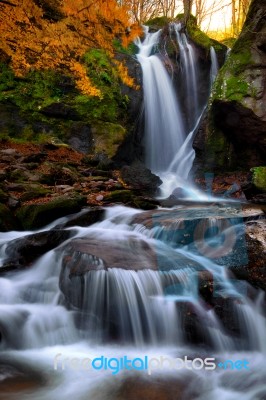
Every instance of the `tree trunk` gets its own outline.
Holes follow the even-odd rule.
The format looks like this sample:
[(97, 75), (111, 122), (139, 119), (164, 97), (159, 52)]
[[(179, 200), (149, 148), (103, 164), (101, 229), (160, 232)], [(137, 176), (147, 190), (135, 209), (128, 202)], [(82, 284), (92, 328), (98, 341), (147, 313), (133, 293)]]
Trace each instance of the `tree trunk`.
[(183, 0), (184, 8), (184, 21), (186, 26), (187, 24), (187, 23), (189, 19), (189, 17), (191, 13), (192, 4), (192, 0)]
[(232, 5), (231, 3), (232, 7), (232, 30), (233, 36), (236, 36), (237, 35), (237, 31), (236, 14), (236, 0), (232, 0)]

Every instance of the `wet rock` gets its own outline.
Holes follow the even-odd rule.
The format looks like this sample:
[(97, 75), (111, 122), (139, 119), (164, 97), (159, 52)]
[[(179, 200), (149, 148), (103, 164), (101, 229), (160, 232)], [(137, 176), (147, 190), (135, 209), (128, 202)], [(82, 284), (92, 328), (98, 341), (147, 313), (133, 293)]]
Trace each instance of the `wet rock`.
[[(198, 386), (190, 384), (197, 377), (192, 375), (185, 378), (185, 375), (181, 378), (172, 376), (158, 377), (159, 376), (146, 378), (141, 376), (136, 376), (127, 378), (122, 382), (121, 386), (116, 395), (117, 400), (167, 400), (175, 400), (179, 399), (188, 400), (196, 399), (196, 394), (200, 394), (200, 382), (198, 382)], [(189, 379), (190, 385), (187, 385), (187, 379)]]
[(64, 254), (63, 267), (64, 273), (70, 276), (75, 275), (82, 275), (89, 271), (112, 268), (118, 268), (134, 270), (146, 269), (150, 269), (154, 270), (158, 269), (157, 264), (157, 259), (156, 254), (149, 244), (143, 240), (139, 240), (134, 234), (127, 238), (115, 240), (111, 239), (102, 239), (91, 235), (81, 238), (72, 240), (66, 247), (64, 250)]
[(105, 214), (105, 210), (101, 208), (97, 207), (95, 207), (96, 208), (82, 210), (81, 212), (73, 216), (68, 218), (68, 221), (58, 225), (56, 225), (55, 229), (61, 229), (74, 226), (87, 227), (95, 223), (99, 222), (103, 220)]
[(70, 198), (63, 197), (53, 200), (47, 203), (40, 204), (36, 204), (24, 205), (17, 211), (16, 215), (21, 224), (23, 229), (30, 230), (39, 228), (44, 226), (61, 217), (71, 214), (75, 213), (81, 210), (82, 206), (86, 205), (86, 198), (82, 196)]
[(54, 230), (47, 231), (25, 236), (25, 237), (13, 240), (8, 243), (5, 253), (6, 257), (3, 264), (2, 268), (6, 269), (11, 270), (15, 268), (27, 267), (34, 261), (42, 255), (51, 250), (55, 248), (64, 242), (75, 234), (75, 230), (66, 230), (52, 229)]
[(44, 387), (46, 383), (46, 379), (43, 374), (30, 366), (26, 365), (19, 361), (14, 359), (7, 358), (7, 360), (5, 356), (1, 357), (0, 370), (0, 400), (11, 400), (16, 398), (20, 398), (26, 394), (34, 391)]
[(6, 205), (0, 204), (0, 231), (5, 232), (16, 230), (20, 230), (21, 226), (18, 219), (15, 217), (14, 216)]
[(110, 237), (104, 237), (95, 234), (91, 234), (84, 237), (71, 240), (64, 249), (63, 272), (69, 276), (78, 275), (83, 275), (88, 272), (94, 270), (106, 270), (109, 268), (119, 268), (127, 270), (132, 270), (136, 271), (146, 269), (157, 270), (166, 270), (175, 269), (175, 265), (183, 266), (188, 264), (186, 257), (181, 256), (170, 248), (165, 258), (161, 255), (155, 244), (153, 246), (146, 241), (133, 234), (128, 235), (123, 238), (119, 238), (115, 239)]
[(140, 196), (136, 196), (135, 198), (134, 196), (134, 201), (132, 205), (134, 207), (144, 210), (153, 210), (157, 208), (160, 204), (160, 202), (154, 199), (147, 197)]
[(139, 162), (136, 162), (130, 166), (124, 166), (121, 170), (121, 177), (123, 181), (133, 189), (138, 190), (142, 193), (152, 194), (156, 193), (157, 189), (162, 183), (161, 179), (150, 171), (145, 165)]
[(266, 225), (266, 221), (264, 218), (263, 220), (251, 221), (247, 222), (246, 227), (245, 240), (245, 244), (248, 256), (248, 261), (247, 265), (237, 266), (232, 265), (230, 269), (235, 275), (239, 279), (243, 279), (247, 281), (254, 286), (262, 289), (266, 291)]

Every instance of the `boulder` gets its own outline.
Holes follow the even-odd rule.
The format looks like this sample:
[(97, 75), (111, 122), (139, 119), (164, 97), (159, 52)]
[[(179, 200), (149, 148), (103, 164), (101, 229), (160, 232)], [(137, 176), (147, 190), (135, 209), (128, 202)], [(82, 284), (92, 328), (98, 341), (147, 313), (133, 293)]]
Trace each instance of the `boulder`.
[(136, 162), (129, 166), (124, 166), (121, 170), (120, 174), (123, 181), (131, 188), (135, 190), (139, 190), (142, 194), (155, 194), (159, 187), (162, 183), (161, 179), (156, 175), (154, 174), (140, 162)]
[(57, 219), (80, 211), (82, 206), (86, 205), (86, 198), (82, 196), (76, 197), (71, 198), (63, 196), (59, 198), (51, 201), (47, 203), (37, 204), (24, 205), (17, 211), (16, 215), (22, 226), (26, 230), (38, 229), (48, 224)]
[(80, 238), (71, 240), (64, 248), (63, 266), (62, 270), (64, 275), (71, 276), (82, 276), (90, 271), (107, 270), (110, 268), (117, 268), (138, 271), (145, 269), (157, 270), (167, 270), (180, 268), (186, 265), (192, 265), (186, 257), (176, 253), (172, 248), (167, 248), (167, 252), (159, 247), (156, 242), (152, 244), (148, 241), (142, 239), (133, 233), (122, 237), (110, 237), (96, 232)]
[(248, 256), (248, 264), (240, 266), (236, 266), (232, 265), (230, 269), (238, 279), (246, 280), (247, 281), (254, 286), (262, 289), (266, 292), (266, 262), (265, 264), (266, 256), (266, 220), (250, 221), (246, 223), (245, 244), (247, 250)]
[(5, 252), (6, 257), (0, 272), (4, 272), (8, 270), (12, 270), (15, 268), (27, 267), (28, 266), (39, 257), (49, 251), (55, 248), (68, 239), (76, 232), (74, 231), (68, 230), (52, 229), (54, 230), (47, 231), (25, 236), (21, 238), (10, 241), (7, 246)]

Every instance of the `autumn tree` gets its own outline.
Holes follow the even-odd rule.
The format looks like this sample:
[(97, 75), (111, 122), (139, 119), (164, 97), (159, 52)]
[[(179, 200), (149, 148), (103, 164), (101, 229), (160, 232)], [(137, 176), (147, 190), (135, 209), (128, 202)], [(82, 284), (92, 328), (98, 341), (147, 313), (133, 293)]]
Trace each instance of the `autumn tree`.
[[(94, 96), (101, 96), (100, 92), (89, 80), (86, 69), (82, 62), (82, 57), (89, 48), (100, 48), (106, 51), (110, 57), (113, 57), (113, 42), (116, 37), (120, 39), (124, 47), (139, 34), (138, 26), (131, 26), (129, 11), (125, 6), (119, 6), (116, 0), (63, 0), (0, 0), (0, 49), (10, 58), (13, 69), (17, 75), (24, 75), (32, 69), (55, 69), (70, 73), (74, 75), (77, 87), (84, 93)], [(113, 59), (117, 64), (117, 68), (123, 81), (132, 86), (134, 81), (128, 77), (124, 66)]]

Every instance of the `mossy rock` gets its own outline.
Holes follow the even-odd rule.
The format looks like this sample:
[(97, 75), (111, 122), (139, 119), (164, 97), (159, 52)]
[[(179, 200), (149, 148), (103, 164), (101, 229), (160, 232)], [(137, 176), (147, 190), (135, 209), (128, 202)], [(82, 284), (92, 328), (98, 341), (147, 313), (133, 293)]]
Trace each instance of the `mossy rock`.
[[(189, 19), (188, 23), (189, 22), (192, 25), (197, 26), (197, 18), (192, 14), (190, 14)], [(180, 21), (184, 21), (184, 13), (181, 13), (177, 14), (175, 18), (176, 18), (176, 20)]]
[(106, 153), (109, 158), (114, 157), (116, 153), (119, 146), (124, 141), (126, 134), (125, 128), (120, 125), (106, 122), (98, 122), (92, 125), (92, 130), (94, 139), (95, 151), (97, 153)]
[(86, 198), (82, 196), (72, 198), (62, 197), (58, 199), (50, 201), (51, 202), (40, 204), (36, 204), (24, 205), (18, 210), (16, 215), (24, 229), (27, 230), (37, 229), (42, 227), (48, 224), (57, 219), (65, 216), (71, 214), (75, 213), (81, 210), (82, 206), (86, 205)]
[(9, 173), (8, 179), (11, 181), (16, 182), (23, 182), (28, 180), (28, 178), (24, 170), (16, 169)]
[(206, 146), (208, 150), (205, 156), (205, 164), (206, 172), (214, 169), (218, 171), (225, 166), (227, 167), (231, 166), (232, 162), (232, 156), (231, 151), (232, 153), (231, 145), (228, 139), (222, 132), (217, 129), (214, 129), (212, 124), (210, 122), (208, 130), (206, 141)]
[(38, 187), (32, 187), (21, 196), (20, 199), (23, 202), (28, 201), (41, 197), (45, 197), (46, 195), (51, 193), (51, 190), (49, 190), (40, 186)]
[(251, 169), (252, 175), (252, 182), (255, 187), (260, 191), (264, 193), (266, 192), (266, 166), (261, 166), (263, 167), (256, 167)]
[(165, 17), (167, 16), (161, 16), (163, 17), (158, 17), (151, 19), (146, 22), (145, 21), (145, 25), (150, 26), (148, 27), (158, 28), (158, 29), (162, 28), (170, 22), (171, 22), (171, 18)]
[(107, 203), (116, 202), (127, 203), (133, 200), (133, 195), (132, 191), (128, 190), (116, 190), (104, 196), (104, 202), (109, 202)]
[(135, 197), (134, 200), (134, 206), (137, 208), (144, 210), (150, 210), (157, 209), (159, 205), (159, 203), (157, 200), (141, 197)]
[(244, 102), (246, 97), (256, 97), (256, 89), (251, 84), (248, 80), (245, 71), (248, 66), (252, 65), (252, 56), (248, 45), (240, 50), (233, 48), (226, 62), (219, 72), (218, 76), (215, 82), (212, 93), (211, 101), (223, 99), (224, 100)]
[[(226, 46), (219, 42), (211, 38), (201, 30), (197, 24), (197, 18), (193, 15), (191, 14), (187, 22), (186, 27), (187, 32), (190, 38), (195, 44), (204, 49), (208, 52), (211, 46), (215, 48), (216, 52), (222, 51), (226, 51)], [(179, 14), (176, 16), (176, 20), (184, 24), (184, 14)]]
[(18, 230), (20, 229), (20, 225), (18, 221), (11, 212), (6, 206), (0, 203), (0, 231), (5, 232), (11, 231), (14, 230)]

